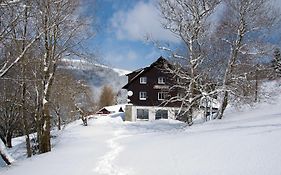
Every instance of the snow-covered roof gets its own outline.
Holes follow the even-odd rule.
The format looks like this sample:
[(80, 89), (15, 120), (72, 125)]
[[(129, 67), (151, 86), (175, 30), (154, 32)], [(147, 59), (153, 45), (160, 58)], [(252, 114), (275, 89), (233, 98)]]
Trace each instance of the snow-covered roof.
[(131, 72), (130, 74), (126, 74), (127, 76), (131, 74), (136, 74), (132, 79), (131, 77), (131, 81), (130, 79), (129, 81), (126, 85), (121, 88), (123, 89), (127, 89), (130, 84), (136, 80), (136, 79), (149, 70), (158, 65), (167, 64), (165, 63), (170, 64), (166, 59), (161, 56), (162, 57), (160, 57), (154, 62), (150, 65), (146, 67), (142, 68), (136, 70)]
[(104, 109), (105, 109), (111, 113), (114, 113), (119, 112), (119, 109), (122, 108), (124, 112), (126, 104), (117, 104), (119, 105), (107, 106), (106, 106), (102, 108), (97, 112), (99, 112)]

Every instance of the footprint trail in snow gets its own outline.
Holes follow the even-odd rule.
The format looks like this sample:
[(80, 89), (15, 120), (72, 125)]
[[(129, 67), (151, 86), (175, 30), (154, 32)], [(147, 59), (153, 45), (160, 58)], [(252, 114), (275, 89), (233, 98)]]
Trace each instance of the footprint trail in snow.
[(127, 175), (131, 174), (129, 170), (127, 170), (120, 168), (116, 165), (115, 166), (114, 161), (123, 150), (123, 147), (117, 141), (123, 138), (129, 137), (131, 135), (123, 135), (121, 134), (125, 131), (119, 130), (118, 130), (114, 132), (113, 138), (112, 138), (107, 141), (107, 144), (110, 149), (105, 155), (101, 157), (99, 163), (98, 161), (97, 166), (94, 170), (94, 172), (104, 175)]

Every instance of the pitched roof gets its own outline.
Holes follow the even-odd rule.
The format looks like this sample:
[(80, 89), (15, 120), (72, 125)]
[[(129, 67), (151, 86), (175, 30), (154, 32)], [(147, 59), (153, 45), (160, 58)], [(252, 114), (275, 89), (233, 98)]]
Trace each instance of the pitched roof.
[(159, 65), (170, 64), (166, 59), (161, 56), (157, 59), (157, 60), (150, 65), (150, 66), (138, 69), (128, 74), (125, 75), (128, 76), (132, 74), (136, 74), (135, 75), (126, 85), (121, 88), (123, 89), (127, 89), (130, 84), (135, 81), (135, 80), (146, 72), (150, 70), (154, 67)]
[(121, 107), (124, 112), (126, 104), (118, 104), (120, 105), (106, 106), (100, 109), (97, 113), (101, 112), (103, 109), (104, 109), (111, 113), (115, 113), (119, 111), (119, 110)]

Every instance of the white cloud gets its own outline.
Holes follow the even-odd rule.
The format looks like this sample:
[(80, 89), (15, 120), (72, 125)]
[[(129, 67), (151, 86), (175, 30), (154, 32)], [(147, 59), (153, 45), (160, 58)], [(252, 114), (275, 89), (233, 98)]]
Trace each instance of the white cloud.
[(129, 62), (134, 62), (137, 58), (138, 60), (138, 55), (135, 51), (129, 50), (129, 51), (124, 53), (115, 51), (112, 51), (106, 54), (105, 57), (105, 61), (112, 65), (120, 65), (124, 64), (123, 65)]
[(157, 9), (154, 4), (152, 0), (151, 1), (145, 2), (141, 1), (136, 4), (133, 8), (126, 11), (121, 10), (116, 12), (113, 16), (110, 21), (110, 25), (111, 29), (115, 32), (116, 37), (121, 40), (123, 39), (134, 40), (144, 40), (148, 36), (155, 40), (174, 42), (180, 42), (172, 33), (167, 30), (163, 29), (161, 23), (161, 18)]
[(114, 50), (114, 49), (107, 53), (103, 56), (103, 64), (107, 65), (110, 67), (119, 68), (133, 71), (142, 67), (148, 66), (162, 55), (157, 48), (150, 48), (147, 52), (143, 52), (136, 50), (121, 51), (120, 49)]

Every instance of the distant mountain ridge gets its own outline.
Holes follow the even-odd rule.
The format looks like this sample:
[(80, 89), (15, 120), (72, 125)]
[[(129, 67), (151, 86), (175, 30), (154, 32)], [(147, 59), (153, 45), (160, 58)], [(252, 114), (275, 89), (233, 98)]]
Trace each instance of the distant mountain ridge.
[(114, 92), (118, 94), (118, 100), (117, 98), (118, 103), (126, 103), (127, 95), (126, 91), (121, 89), (126, 83), (127, 85), (127, 79), (126, 74), (130, 73), (132, 71), (122, 69), (114, 68), (112, 68), (108, 66), (96, 63), (92, 63), (88, 61), (82, 60), (77, 60), (63, 59), (61, 62), (61, 66), (58, 68), (63, 69), (72, 70), (71, 72), (74, 74), (77, 79), (81, 80), (85, 80), (91, 87), (95, 95), (96, 100), (97, 99), (99, 98), (102, 87), (106, 85), (111, 86), (114, 91)]
[(69, 69), (74, 69), (89, 70), (95, 68), (93, 67), (98, 67), (106, 69), (110, 69), (113, 70), (121, 76), (125, 75), (131, 72), (131, 71), (123, 69), (115, 68), (110, 67), (102, 64), (96, 63), (92, 63), (88, 61), (82, 60), (78, 60), (72, 59), (74, 60), (68, 59), (64, 59), (61, 61), (64, 66), (65, 67)]

